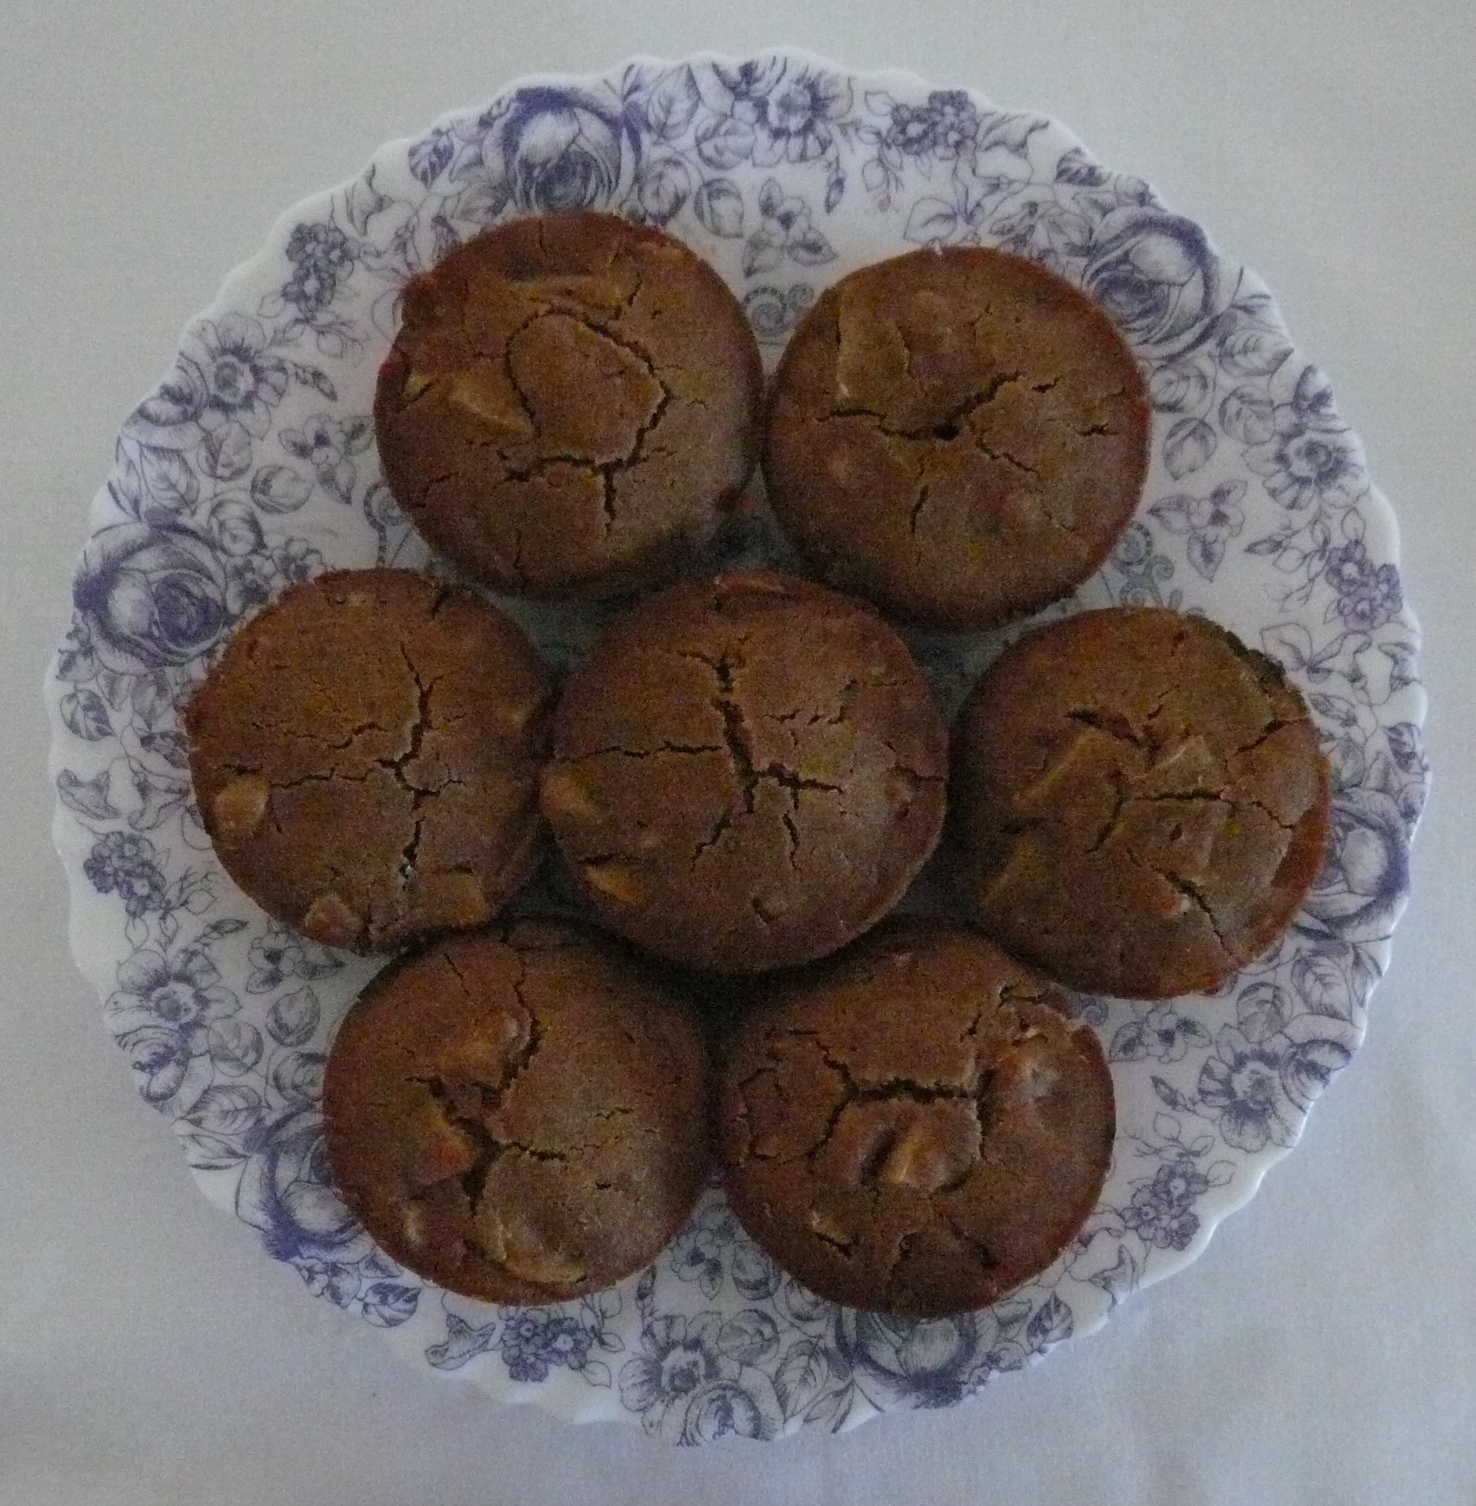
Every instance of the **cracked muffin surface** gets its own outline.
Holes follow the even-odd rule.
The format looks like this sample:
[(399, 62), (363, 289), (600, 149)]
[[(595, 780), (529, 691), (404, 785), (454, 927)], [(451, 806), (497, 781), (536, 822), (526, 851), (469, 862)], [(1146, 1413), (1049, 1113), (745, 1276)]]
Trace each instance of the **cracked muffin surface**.
[(549, 597), (610, 594), (669, 579), (738, 499), (755, 462), (762, 372), (757, 344), (740, 305), (713, 269), (672, 236), (609, 215), (579, 212), (515, 220), (469, 239), (405, 286), (402, 326), (379, 373), (374, 412), (380, 455), (391, 491), (429, 543), (500, 590)]
[(1330, 776), (1305, 704), (1278, 666), (1215, 623), (1162, 608), (1116, 608), (1081, 613), (1025, 635), (992, 665), (965, 703), (956, 728), (952, 796), (963, 896), (977, 922), (1004, 946), (1073, 988), (1128, 997), (1161, 998), (1208, 990), (1264, 953), (1291, 920), (1320, 868), (1330, 829)]
[(510, 619), (480, 598), (414, 571), (380, 569), (331, 573), (291, 588), (247, 623), (229, 644), (184, 712), (192, 779), (201, 817), (225, 869), (247, 894), (283, 922), (325, 943), (362, 951), (387, 950), (429, 932), (480, 925), (491, 919), (536, 866), (544, 828), (536, 807), (537, 768), (546, 740), (550, 686), (530, 642)]
[(346, 1015), (330, 1050), (324, 1085), (325, 1134), (335, 1185), (373, 1238), (396, 1260), (450, 1290), (491, 1302), (534, 1304), (579, 1297), (614, 1283), (653, 1260), (691, 1211), (708, 1168), (706, 1046), (694, 1014), (614, 943), (585, 928), (554, 921), (519, 921), (477, 935), (442, 939), (377, 976)]
[(1049, 1266), (1081, 1228), (1099, 1194), (1111, 1155), (1115, 1117), (1111, 1077), (1095, 1034), (1066, 1017), (1064, 997), (1045, 980), (969, 929), (932, 922), (891, 922), (847, 952), (782, 985), (739, 1023), (722, 1066), (718, 1133), (729, 1201), (746, 1229), (779, 1263), (820, 1295), (853, 1306), (930, 1319), (987, 1305)]
[(1145, 383), (1129, 347), (1101, 309), (1067, 281), (1023, 258), (987, 248), (954, 247), (919, 251), (859, 269), (825, 292), (808, 311), (788, 344), (775, 378), (764, 439), (763, 468), (772, 504), (782, 527), (828, 583), (870, 598), (898, 616), (942, 627), (981, 629), (1034, 610), (1067, 593), (1097, 569), (1136, 508), (1148, 466), (1149, 410)]
[(679, 586), (646, 601), (608, 630), (573, 673), (555, 712), (551, 756), (542, 776), (540, 802), (573, 876), (605, 925), (655, 953), (692, 967), (749, 973), (812, 960), (841, 947), (890, 911), (931, 853), (942, 829), (947, 765), (946, 732), (929, 690), (905, 646), (869, 606), (803, 580), (755, 571)]

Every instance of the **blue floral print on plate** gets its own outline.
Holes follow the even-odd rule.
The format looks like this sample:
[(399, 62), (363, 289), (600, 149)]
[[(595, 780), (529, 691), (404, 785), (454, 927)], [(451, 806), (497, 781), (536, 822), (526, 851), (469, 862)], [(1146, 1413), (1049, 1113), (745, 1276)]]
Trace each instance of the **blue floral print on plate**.
[[(575, 1420), (621, 1419), (676, 1443), (851, 1426), (885, 1409), (950, 1406), (1066, 1339), (1090, 1332), (1134, 1289), (1183, 1267), (1295, 1141), (1314, 1100), (1353, 1056), (1408, 888), (1408, 849), (1427, 786), (1415, 625), (1399, 585), (1396, 526), (1321, 373), (1295, 350), (1268, 291), (1137, 178), (1099, 166), (1059, 124), (897, 73), (856, 75), (794, 51), (742, 59), (634, 60), (596, 77), (529, 80), (383, 150), (348, 184), (297, 206), (185, 333), (168, 374), (125, 420), (74, 579), (72, 622), (48, 672), (57, 844), (72, 883), (72, 945), (145, 1099), (169, 1120), (202, 1187), (319, 1295), (380, 1328), (414, 1363)], [(816, 293), (854, 267), (919, 246), (985, 243), (1033, 258), (1083, 287), (1115, 320), (1147, 372), (1153, 406), (1153, 461), (1142, 507), (1100, 573), (1046, 616), (1107, 603), (1156, 603), (1212, 615), (1281, 663), (1309, 700), (1335, 774), (1334, 840), (1324, 872), (1284, 941), (1211, 997), (1148, 1005), (1090, 997), (1075, 1002), (1107, 1046), (1119, 1101), (1119, 1141), (1100, 1207), (1052, 1270), (989, 1310), (922, 1324), (841, 1309), (802, 1289), (742, 1235), (716, 1186), (653, 1266), (601, 1296), (545, 1309), (497, 1309), (442, 1293), (378, 1252), (330, 1188), (319, 1117), (323, 1060), (337, 1020), (378, 964), (322, 948), (265, 919), (218, 868), (193, 806), (178, 712), (235, 626), (288, 584), (329, 568), (428, 562), (380, 477), (368, 415), (404, 281), (470, 233), (518, 214), (593, 207), (666, 228), (711, 260), (741, 300), (771, 363)], [(911, 639), (949, 711), (1009, 634)], [(550, 659), (565, 666), (609, 610), (513, 606)], [(705, 562), (793, 562), (758, 501)]]

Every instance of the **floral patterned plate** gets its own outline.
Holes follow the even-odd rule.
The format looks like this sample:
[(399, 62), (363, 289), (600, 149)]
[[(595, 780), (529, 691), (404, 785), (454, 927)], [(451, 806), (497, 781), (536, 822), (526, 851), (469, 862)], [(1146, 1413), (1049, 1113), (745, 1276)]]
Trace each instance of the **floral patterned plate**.
[[(185, 332), (171, 370), (125, 421), (74, 580), (74, 619), (49, 671), (57, 843), (72, 885), (72, 945), (145, 1099), (168, 1119), (203, 1189), (320, 1295), (382, 1330), (415, 1363), (574, 1419), (622, 1419), (675, 1442), (850, 1426), (885, 1408), (950, 1405), (1065, 1339), (1094, 1330), (1135, 1288), (1182, 1268), (1295, 1141), (1312, 1102), (1351, 1058), (1407, 892), (1407, 850), (1426, 787), (1416, 627), (1400, 596), (1394, 521), (1320, 372), (1294, 349), (1267, 290), (1136, 178), (1102, 168), (1056, 123), (895, 73), (859, 76), (788, 51), (741, 60), (633, 61), (594, 78), (528, 80), (381, 151), (354, 181), (296, 206)], [(1154, 1006), (1080, 999), (1110, 1053), (1121, 1129), (1104, 1198), (1080, 1238), (1045, 1276), (991, 1309), (940, 1322), (913, 1323), (836, 1308), (795, 1285), (740, 1234), (717, 1188), (654, 1266), (601, 1297), (547, 1309), (496, 1309), (455, 1298), (416, 1279), (374, 1248), (328, 1186), (319, 1112), (324, 1054), (336, 1021), (376, 964), (319, 948), (267, 921), (221, 874), (193, 809), (177, 712), (233, 628), (284, 585), (326, 568), (426, 561), (380, 478), (368, 412), (404, 280), (478, 227), (518, 214), (576, 206), (604, 207), (668, 228), (710, 259), (738, 294), (771, 359), (816, 293), (850, 268), (921, 244), (985, 242), (1034, 257), (1084, 287), (1115, 319), (1148, 372), (1154, 409), (1152, 470), (1141, 510), (1104, 569), (1061, 611), (1110, 602), (1156, 602), (1209, 613), (1282, 662), (1311, 702), (1335, 772), (1335, 845), (1313, 894), (1283, 944), (1213, 997)], [(919, 655), (950, 710), (1001, 639), (916, 637)], [(552, 660), (565, 664), (601, 615), (517, 608)], [(722, 543), (722, 558), (786, 559), (760, 508)]]

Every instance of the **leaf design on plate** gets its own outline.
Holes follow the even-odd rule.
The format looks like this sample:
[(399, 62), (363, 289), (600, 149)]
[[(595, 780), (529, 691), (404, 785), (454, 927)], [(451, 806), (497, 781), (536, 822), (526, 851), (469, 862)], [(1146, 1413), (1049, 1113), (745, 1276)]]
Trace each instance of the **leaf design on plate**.
[(960, 223), (958, 211), (955, 206), (941, 199), (925, 198), (918, 201), (910, 212), (903, 234), (905, 240), (924, 246), (952, 241), (957, 235)]
[(663, 75), (647, 100), (646, 121), (653, 135), (660, 139), (673, 141), (680, 137), (694, 118), (701, 102), (695, 77), (690, 66), (684, 65)]
[(1039, 1352), (1070, 1337), (1074, 1327), (1074, 1320), (1071, 1308), (1054, 1292), (1032, 1316), (1027, 1324), (1026, 1335), (1027, 1342), (1032, 1352)]
[(448, 130), (438, 130), (410, 147), (408, 162), (411, 172), (422, 185), (429, 187), (449, 165), (454, 152), (453, 134)]
[(1268, 395), (1254, 387), (1241, 386), (1228, 393), (1221, 402), (1219, 412), (1221, 425), (1227, 435), (1243, 445), (1260, 445), (1270, 440), (1276, 432), (1275, 407)]
[(171, 513), (188, 513), (199, 497), (200, 489), (198, 478), (183, 455), (177, 450), (145, 445), (139, 449), (139, 465), (142, 484), (152, 505), (150, 512), (165, 522)]
[(743, 257), (743, 269), (746, 277), (751, 277), (763, 272), (771, 271), (783, 263), (785, 252), (783, 242), (760, 231), (749, 238)]
[(778, 1327), (773, 1317), (758, 1308), (745, 1309), (723, 1324), (718, 1337), (718, 1349), (721, 1354), (741, 1364), (754, 1365), (760, 1364), (779, 1349), (780, 1341)]
[(252, 1070), (261, 1060), (264, 1049), (263, 1037), (258, 1029), (247, 1021), (235, 1018), (226, 1018), (212, 1022), (208, 1036), (210, 1058), (215, 1065), (228, 1075), (239, 1076)]
[(1141, 1019), (1134, 1019), (1120, 1026), (1111, 1039), (1108, 1054), (1109, 1061), (1130, 1061), (1143, 1060), (1149, 1053), (1146, 1025)]
[(88, 741), (97, 741), (113, 735), (107, 707), (100, 696), (90, 689), (70, 691), (60, 702), (60, 713), (68, 729), (77, 736)]
[(1213, 581), (1226, 553), (1227, 543), (1224, 538), (1196, 532), (1186, 542), (1186, 557), (1193, 568), (1206, 580)]
[(186, 1116), (187, 1122), (202, 1130), (224, 1137), (239, 1138), (258, 1124), (262, 1119), (264, 1108), (260, 1094), (249, 1086), (242, 1084), (214, 1084), (204, 1090)]
[(1217, 446), (1217, 437), (1211, 426), (1203, 419), (1184, 419), (1174, 424), (1165, 440), (1163, 453), (1166, 467), (1173, 478), (1179, 480), (1204, 466), (1213, 455)]
[(1196, 1112), (1194, 1103), (1164, 1078), (1155, 1074), (1151, 1079), (1155, 1094), (1166, 1106), (1177, 1111), (1191, 1113)]
[(1218, 354), (1221, 367), (1229, 376), (1237, 378), (1269, 376), (1281, 366), (1291, 353), (1291, 346), (1274, 331), (1257, 328), (1237, 328), (1225, 335), (1220, 344)]
[(1422, 736), (1419, 728), (1412, 723), (1406, 721), (1395, 724), (1388, 729), (1387, 736), (1391, 755), (1399, 768), (1406, 774), (1422, 774), (1429, 768), (1423, 752)]
[(699, 127), (696, 134), (696, 148), (699, 156), (706, 165), (720, 171), (728, 170), (747, 160), (754, 148), (755, 134), (752, 126), (730, 117), (720, 117), (708, 121)]
[(303, 1045), (311, 1038), (318, 1025), (321, 1012), (317, 996), (311, 987), (304, 986), (276, 1000), (269, 1011), (266, 1023), (267, 1029), (274, 1039), (283, 1046), (296, 1047)]
[(810, 1406), (831, 1374), (825, 1347), (818, 1339), (802, 1338), (791, 1345), (779, 1365), (773, 1381), (785, 1420), (790, 1419)]
[(1390, 686), (1391, 690), (1398, 690), (1410, 685), (1420, 683), (1414, 667), (1416, 650), (1414, 645), (1406, 643), (1381, 643), (1379, 650), (1391, 663)]
[(364, 1295), (362, 1309), (364, 1318), (376, 1327), (393, 1327), (409, 1320), (415, 1313), (421, 1292), (419, 1288), (388, 1282), (380, 1282), (370, 1286)]
[(1237, 1020), (1242, 1031), (1251, 1042), (1259, 1042), (1282, 1031), (1291, 1017), (1292, 1009), (1291, 1003), (1284, 989), (1270, 982), (1258, 982), (1239, 992), (1236, 1003)]
[(252, 457), (252, 441), (248, 432), (240, 423), (232, 422), (208, 433), (201, 445), (202, 464), (209, 475), (221, 481), (235, 480), (250, 469)]
[(787, 242), (787, 251), (791, 258), (799, 264), (807, 266), (824, 264), (835, 259), (836, 253), (826, 237), (815, 226), (809, 226)]
[(75, 814), (95, 820), (115, 819), (121, 814), (110, 801), (110, 771), (105, 769), (90, 781), (84, 781), (72, 771), (63, 769), (57, 777), (57, 793), (61, 803)]
[(1073, 147), (1063, 154), (1058, 162), (1055, 174), (1055, 181), (1081, 187), (1096, 188), (1108, 183), (1109, 175), (1105, 169), (1090, 160), (1081, 148)]
[(694, 200), (694, 208), (700, 223), (712, 234), (729, 239), (741, 237), (743, 233), (744, 207), (741, 192), (730, 178), (719, 178), (706, 181), (698, 191)]
[(313, 492), (313, 483), (301, 476), (288, 466), (275, 464), (259, 467), (251, 481), (251, 496), (260, 510), (270, 514), (280, 514), (298, 510), (310, 500)]

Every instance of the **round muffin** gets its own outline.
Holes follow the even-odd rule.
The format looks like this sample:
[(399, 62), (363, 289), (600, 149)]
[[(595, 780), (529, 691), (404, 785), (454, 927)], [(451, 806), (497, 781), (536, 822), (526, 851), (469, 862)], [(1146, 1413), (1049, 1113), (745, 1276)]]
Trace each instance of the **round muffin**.
[(688, 1215), (704, 1183), (708, 1164), (706, 1043), (692, 1012), (606, 938), (566, 922), (524, 921), (477, 935), (442, 939), (376, 977), (345, 1017), (329, 1054), (324, 1085), (324, 1133), (338, 1190), (373, 1238), (396, 1260), (453, 1292), (492, 1302), (536, 1304), (579, 1297), (613, 1284), (654, 1259)]
[(1157, 608), (1110, 608), (1066, 618), (1021, 638), (997, 660), (970, 695), (956, 725), (952, 792), (963, 890), (976, 921), (1005, 947), (1072, 988), (1136, 998), (1161, 998), (1208, 990), (1263, 953), (1289, 923), (1320, 868), (1329, 833), (1330, 779), (1306, 705), (1276, 664), (1209, 620)]
[(544, 825), (536, 810), (536, 773), (545, 746), (550, 686), (532, 646), (512, 620), (477, 596), (413, 571), (379, 569), (331, 573), (292, 587), (248, 622), (231, 641), (184, 712), (199, 812), (224, 868), (246, 893), (273, 916), (323, 943), (363, 951), (387, 950), (430, 932), (481, 925), (491, 919), (537, 864)]
[(784, 353), (772, 391), (762, 463), (772, 505), (783, 527), (827, 582), (870, 598), (900, 617), (947, 628), (980, 629), (1029, 612), (1069, 592), (1099, 566), (1136, 508), (1148, 466), (1149, 410), (1145, 383), (1131, 351), (1103, 311), (1067, 281), (1023, 258), (988, 248), (955, 247), (911, 253), (855, 271), (823, 294), (803, 318)]
[(718, 1135), (730, 1202), (741, 1223), (778, 1263), (819, 1294), (846, 1305), (929, 1319), (984, 1306), (1046, 1269), (1076, 1235), (1096, 1203), (1109, 1165), (1115, 1124), (1111, 1075), (1094, 1033), (1067, 1018), (1064, 998), (1042, 978), (966, 928), (914, 922), (887, 925), (847, 953), (781, 986), (740, 1023), (723, 1066)]
[(869, 607), (802, 580), (758, 571), (681, 585), (646, 601), (610, 629), (573, 673), (555, 713), (551, 761), (543, 773), (540, 802), (574, 877), (606, 925), (655, 953), (689, 967), (750, 973), (815, 959), (843, 946), (890, 910), (936, 846), (944, 814), (947, 733), (921, 674), (900, 640)]
[(616, 593), (669, 578), (710, 535), (738, 498), (755, 463), (762, 373), (757, 344), (741, 307), (715, 272), (689, 249), (659, 230), (598, 213), (580, 212), (512, 221), (466, 241), (405, 286), (402, 327), (379, 374), (374, 413), (380, 455), (391, 491), (431, 545), (499, 590), (549, 597)]

